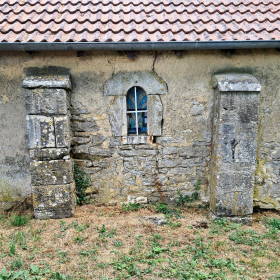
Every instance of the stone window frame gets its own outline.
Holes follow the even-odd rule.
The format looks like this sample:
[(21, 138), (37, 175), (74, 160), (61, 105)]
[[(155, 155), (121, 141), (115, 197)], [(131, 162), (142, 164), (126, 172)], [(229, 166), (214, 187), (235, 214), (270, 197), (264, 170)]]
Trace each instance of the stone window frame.
[[(132, 72), (119, 72), (115, 74), (109, 79), (108, 79), (104, 85), (104, 96), (108, 98), (108, 102), (107, 111), (111, 125), (112, 131), (114, 137), (121, 137), (122, 144), (144, 144), (153, 142), (154, 137), (161, 136), (162, 132), (163, 106), (160, 95), (166, 94), (168, 90), (166, 82), (153, 71), (134, 71)], [(147, 135), (132, 136), (127, 134), (127, 108), (126, 99), (127, 93), (131, 87), (140, 87), (147, 93)]]

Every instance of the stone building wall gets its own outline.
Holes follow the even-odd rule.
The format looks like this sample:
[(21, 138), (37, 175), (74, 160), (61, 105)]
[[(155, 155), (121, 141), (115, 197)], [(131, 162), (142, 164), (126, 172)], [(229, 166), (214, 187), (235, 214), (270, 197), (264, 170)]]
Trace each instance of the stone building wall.
[[(153, 200), (164, 199), (173, 201), (179, 191), (185, 195), (192, 193), (195, 183), (200, 179), (200, 192), (202, 201), (208, 201), (209, 167), (211, 148), (212, 125), (214, 94), (211, 82), (212, 75), (222, 73), (247, 73), (255, 76), (263, 88), (260, 95), (256, 178), (255, 182), (254, 203), (261, 207), (279, 209), (280, 189), (280, 145), (279, 122), (280, 90), (278, 86), (280, 62), (277, 58), (280, 54), (275, 50), (237, 51), (233, 54), (219, 51), (186, 51), (181, 58), (170, 52), (137, 52), (135, 60), (130, 60), (124, 53), (112, 52), (85, 52), (84, 56), (78, 58), (75, 52), (36, 52), (31, 55), (19, 52), (2, 53), (0, 59), (1, 88), (0, 93), (0, 165), (0, 202), (6, 201), (16, 193), (23, 195), (31, 192), (26, 123), (26, 110), (21, 85), (27, 73), (48, 73), (56, 71), (70, 73), (72, 85), (70, 110), (72, 118), (72, 150), (71, 157), (91, 175), (91, 195), (98, 201), (126, 201), (127, 195), (146, 196)], [(115, 136), (112, 120), (109, 115), (116, 103), (116, 96), (104, 96), (104, 85), (111, 77), (121, 72), (132, 72), (134, 71), (147, 71), (156, 73), (167, 85), (167, 93), (160, 96), (163, 109), (163, 119), (161, 125), (161, 135), (145, 140), (143, 144), (124, 144), (122, 136)]]

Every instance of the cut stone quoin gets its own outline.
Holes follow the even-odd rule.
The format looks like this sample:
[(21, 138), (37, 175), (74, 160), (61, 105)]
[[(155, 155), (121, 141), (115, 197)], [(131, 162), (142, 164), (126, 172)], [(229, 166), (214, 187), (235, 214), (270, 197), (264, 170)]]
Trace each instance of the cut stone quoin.
[(70, 217), (74, 214), (75, 204), (75, 182), (70, 184), (56, 185), (52, 185), (32, 186), (33, 198), (34, 212), (35, 218), (42, 219), (50, 218), (54, 219), (58, 219)]
[(49, 89), (37, 88), (32, 90), (26, 89), (25, 92), (25, 97), (27, 113), (30, 115), (67, 115), (67, 92), (63, 89)]

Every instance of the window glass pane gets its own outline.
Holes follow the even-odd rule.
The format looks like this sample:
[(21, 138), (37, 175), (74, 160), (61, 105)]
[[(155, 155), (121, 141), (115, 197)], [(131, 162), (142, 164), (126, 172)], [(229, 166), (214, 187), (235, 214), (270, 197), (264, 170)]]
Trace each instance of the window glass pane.
[(134, 87), (130, 89), (127, 94), (127, 111), (135, 111), (135, 91)]
[(128, 113), (127, 116), (128, 132), (128, 134), (137, 134), (136, 127), (136, 114), (134, 113)]
[(142, 113), (138, 113), (138, 134), (147, 134), (147, 112), (140, 112)]
[(138, 87), (136, 87), (136, 91), (137, 105), (137, 109), (140, 110), (147, 110), (147, 96), (145, 92), (142, 88)]

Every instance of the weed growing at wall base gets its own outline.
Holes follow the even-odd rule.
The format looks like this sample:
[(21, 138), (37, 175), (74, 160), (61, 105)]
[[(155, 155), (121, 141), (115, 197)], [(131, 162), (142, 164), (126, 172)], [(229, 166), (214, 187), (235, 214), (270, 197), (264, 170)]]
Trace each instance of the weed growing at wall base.
[(87, 174), (85, 174), (84, 170), (81, 170), (74, 162), (74, 178), (76, 186), (76, 192), (77, 204), (80, 205), (84, 204), (87, 200), (86, 194), (86, 190), (90, 185), (89, 175)]
[(11, 224), (18, 227), (22, 226), (26, 224), (27, 224), (31, 217), (29, 216), (22, 216), (16, 215), (12, 217), (11, 220)]
[(199, 198), (199, 194), (198, 192), (200, 188), (200, 182), (198, 179), (197, 181), (194, 188), (194, 192), (190, 195), (183, 195), (178, 191), (179, 198), (176, 203), (177, 203), (177, 206), (184, 206), (188, 204), (198, 200)]

